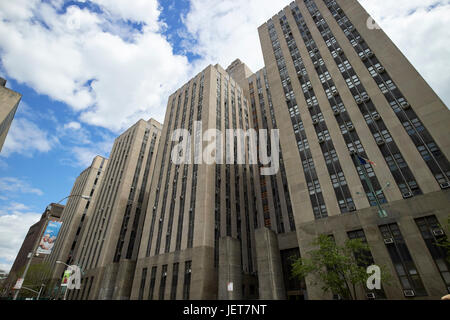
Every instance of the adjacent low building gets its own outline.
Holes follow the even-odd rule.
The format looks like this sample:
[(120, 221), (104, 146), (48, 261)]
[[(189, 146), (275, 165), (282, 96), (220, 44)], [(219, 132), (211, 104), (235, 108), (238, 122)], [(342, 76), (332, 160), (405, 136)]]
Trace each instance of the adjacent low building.
[(6, 83), (6, 79), (0, 78), (0, 153), (3, 146), (8, 132), (16, 112), (20, 101), (22, 96), (18, 93), (5, 87)]

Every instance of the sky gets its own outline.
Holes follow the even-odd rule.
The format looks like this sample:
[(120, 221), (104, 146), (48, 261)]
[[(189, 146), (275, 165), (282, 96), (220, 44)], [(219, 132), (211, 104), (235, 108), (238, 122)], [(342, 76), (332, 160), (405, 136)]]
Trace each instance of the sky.
[[(259, 41), (257, 28), (292, 1), (280, 0), (82, 0), (76, 1), (54, 0), (0, 0), (0, 76), (8, 80), (7, 87), (21, 93), (23, 96), (0, 157), (0, 269), (9, 270), (30, 226), (37, 221), (47, 205), (69, 195), (73, 184), (79, 173), (89, 166), (95, 155), (108, 156), (115, 137), (142, 118), (163, 121), (168, 96), (193, 76), (210, 64), (220, 63), (225, 68), (238, 57), (255, 72), (264, 66)], [(360, 0), (361, 3), (419, 71), (446, 104), (450, 106), (450, 47), (446, 44), (450, 37), (450, 1), (418, 0)]]

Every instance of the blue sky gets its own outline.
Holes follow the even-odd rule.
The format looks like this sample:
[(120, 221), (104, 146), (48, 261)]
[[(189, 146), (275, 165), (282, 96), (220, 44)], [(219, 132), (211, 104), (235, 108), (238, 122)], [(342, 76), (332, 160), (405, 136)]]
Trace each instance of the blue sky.
[[(238, 57), (255, 71), (264, 66), (256, 28), (290, 2), (283, 0), (137, 0), (133, 1), (113, 0), (72, 1), (56, 0), (16, 0), (0, 2), (0, 76), (8, 80), (7, 87), (21, 93), (23, 97), (4, 147), (0, 155), (0, 269), (9, 270), (29, 226), (37, 220), (44, 209), (51, 202), (56, 202), (68, 195), (78, 174), (89, 165), (95, 155), (108, 156), (114, 137), (141, 118), (163, 120), (167, 96), (210, 63), (225, 67)], [(387, 1), (361, 0), (362, 3), (449, 106), (450, 99), (450, 67), (447, 61), (450, 51), (444, 40), (450, 39), (450, 1), (427, 1), (409, 0)], [(434, 42), (429, 40), (429, 31), (434, 33)]]

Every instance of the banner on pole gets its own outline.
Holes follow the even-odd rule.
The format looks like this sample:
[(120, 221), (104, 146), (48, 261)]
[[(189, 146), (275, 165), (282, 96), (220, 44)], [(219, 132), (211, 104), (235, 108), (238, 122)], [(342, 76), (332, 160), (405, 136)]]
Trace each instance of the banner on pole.
[(39, 244), (39, 246), (36, 252), (38, 254), (50, 254), (54, 245), (60, 230), (62, 223), (63, 222), (55, 221), (49, 221), (44, 233)]

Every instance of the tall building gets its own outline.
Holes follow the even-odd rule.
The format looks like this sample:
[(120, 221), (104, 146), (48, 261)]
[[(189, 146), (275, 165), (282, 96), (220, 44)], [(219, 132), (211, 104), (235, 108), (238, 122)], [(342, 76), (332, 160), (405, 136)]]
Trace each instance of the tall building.
[(72, 291), (68, 298), (77, 299), (119, 299), (130, 298), (131, 283), (140, 246), (141, 234), (147, 208), (149, 193), (155, 166), (156, 152), (159, 142), (161, 131), (161, 125), (151, 118), (149, 121), (140, 120), (118, 137), (115, 141), (98, 190), (91, 206), (93, 210), (87, 223), (83, 226), (82, 237), (73, 259), (81, 268), (83, 275), (81, 289)]
[[(158, 173), (154, 177), (138, 260), (130, 299), (226, 299), (231, 294), (233, 298), (256, 297), (254, 230), (258, 224), (254, 183), (257, 167), (247, 164), (238, 164), (236, 157), (243, 140), (236, 136), (231, 139), (225, 140), (225, 129), (237, 129), (248, 130), (251, 126), (247, 100), (243, 91), (232, 77), (220, 65), (208, 67), (169, 97), (162, 136), (157, 158)], [(178, 141), (190, 146), (184, 162), (174, 162), (172, 154), (177, 152)], [(226, 283), (234, 280), (242, 284), (236, 287), (232, 294), (228, 293)], [(222, 131), (223, 136), (209, 139), (206, 133), (209, 129)], [(173, 136), (176, 129), (185, 129), (188, 134), (181, 137)], [(210, 153), (210, 144), (217, 148), (217, 152)], [(232, 151), (234, 156), (226, 156), (226, 151)], [(206, 158), (210, 154), (214, 155), (211, 162)], [(248, 159), (248, 151), (242, 155)]]
[[(450, 290), (450, 267), (446, 259), (449, 253), (436, 244), (447, 237), (443, 226), (449, 217), (450, 197), (450, 147), (450, 111), (381, 29), (374, 28), (368, 14), (356, 0), (296, 0), (258, 28), (265, 66), (254, 74), (239, 58), (225, 70), (219, 65), (210, 65), (169, 97), (163, 126), (141, 120), (117, 139), (97, 194), (92, 201), (90, 218), (83, 226), (73, 259), (83, 268), (82, 290), (74, 290), (68, 297), (75, 299), (135, 299), (139, 300), (200, 299), (328, 299), (340, 297), (327, 293), (308, 276), (302, 281), (291, 278), (291, 257), (305, 257), (314, 247), (311, 242), (322, 234), (331, 236), (338, 245), (349, 239), (361, 239), (370, 246), (370, 263), (385, 266), (393, 280), (375, 292), (358, 287), (358, 296), (369, 299), (437, 299)], [(271, 165), (276, 171), (266, 174)]]
[[(30, 227), (9, 273), (7, 281), (9, 288), (14, 287), (15, 282), (22, 274), (28, 262), (29, 257), (37, 243), (41, 241), (40, 236), (43, 233), (48, 221), (60, 221), (61, 215), (64, 209), (64, 206), (56, 203), (51, 203), (44, 211), (39, 221), (34, 224)], [(44, 262), (45, 255), (41, 254), (36, 254), (32, 259), (31, 264), (39, 264)], [(55, 244), (62, 238), (57, 237)]]
[(20, 94), (5, 87), (6, 83), (6, 79), (0, 78), (0, 153), (4, 144), (8, 132), (17, 109), (21, 98)]
[[(312, 249), (311, 240), (319, 234), (332, 234), (336, 242), (342, 243), (349, 238), (361, 238), (369, 244), (374, 262), (381, 265), (385, 263), (395, 280), (374, 296), (385, 295), (389, 298), (418, 297), (422, 299), (440, 297), (450, 290), (449, 266), (445, 259), (446, 252), (436, 245), (436, 240), (445, 236), (441, 227), (448, 219), (450, 166), (449, 130), (450, 116), (449, 110), (381, 29), (368, 28), (369, 15), (356, 0), (298, 0), (282, 10), (259, 28), (259, 33), (276, 119), (285, 125), (280, 132), (280, 141), (293, 208), (299, 254), (303, 255)], [(308, 299), (332, 298), (306, 278)], [(361, 289), (361, 294), (373, 298), (373, 293)]]
[[(60, 241), (56, 242), (50, 255), (46, 256), (45, 260), (49, 265), (52, 273), (44, 276), (49, 280), (53, 280), (58, 287), (61, 282), (66, 265), (79, 264), (74, 259), (75, 253), (79, 246), (79, 241), (82, 236), (83, 225), (86, 225), (92, 213), (92, 208), (91, 203), (94, 203), (99, 193), (98, 190), (103, 178), (105, 170), (108, 160), (100, 156), (96, 156), (93, 160), (91, 165), (82, 172), (76, 179), (66, 205), (61, 215), (62, 226), (59, 235)], [(91, 197), (87, 200), (81, 196)], [(55, 261), (60, 261), (64, 263), (57, 263)]]

